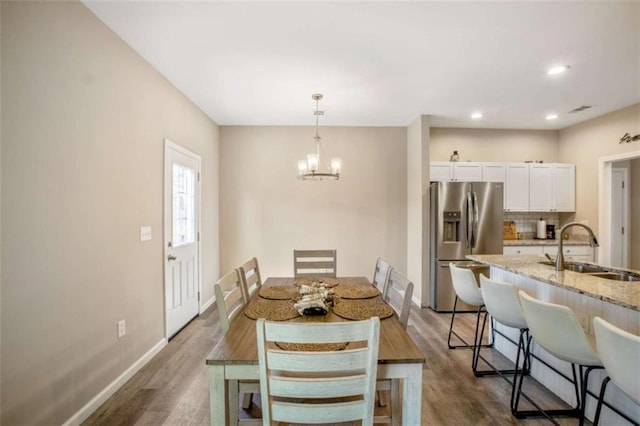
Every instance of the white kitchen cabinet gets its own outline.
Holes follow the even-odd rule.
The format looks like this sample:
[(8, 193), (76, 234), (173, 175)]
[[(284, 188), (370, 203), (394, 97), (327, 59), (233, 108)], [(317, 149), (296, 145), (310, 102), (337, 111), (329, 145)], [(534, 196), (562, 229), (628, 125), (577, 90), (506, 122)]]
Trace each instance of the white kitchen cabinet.
[(475, 162), (430, 162), (430, 181), (448, 181), (471, 182), (477, 182), (482, 181), (482, 164)]
[(529, 245), (525, 246), (503, 246), (503, 255), (543, 255), (543, 250), (542, 246), (534, 246)]
[[(587, 245), (573, 245), (569, 246), (564, 246), (563, 250), (564, 260), (582, 261), (586, 261), (591, 262), (594, 260), (594, 253), (593, 248)], [(548, 254), (555, 258), (557, 254), (557, 245), (551, 246), (543, 246), (543, 253)]]
[(534, 163), (529, 165), (529, 211), (536, 212), (560, 212), (575, 211), (575, 165), (571, 164), (555, 164), (553, 163), (543, 164)]
[(482, 163), (482, 181), (487, 182), (505, 182), (505, 164), (501, 163)]
[(504, 210), (508, 212), (529, 212), (529, 164), (525, 163), (508, 163), (505, 167), (505, 195)]

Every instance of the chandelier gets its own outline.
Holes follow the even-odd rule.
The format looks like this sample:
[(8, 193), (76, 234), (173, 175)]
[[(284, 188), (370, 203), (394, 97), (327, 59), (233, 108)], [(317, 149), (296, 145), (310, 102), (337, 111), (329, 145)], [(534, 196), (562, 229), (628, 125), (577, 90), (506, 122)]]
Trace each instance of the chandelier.
[(319, 116), (324, 115), (324, 111), (318, 110), (318, 103), (323, 98), (323, 94), (313, 94), (312, 97), (316, 102), (316, 107), (314, 114), (316, 118), (315, 146), (315, 152), (308, 154), (307, 159), (298, 161), (298, 179), (305, 180), (336, 180), (340, 178), (341, 159), (332, 157), (330, 165), (321, 157), (321, 154), (326, 155), (321, 145), (321, 139), (318, 130), (318, 122)]

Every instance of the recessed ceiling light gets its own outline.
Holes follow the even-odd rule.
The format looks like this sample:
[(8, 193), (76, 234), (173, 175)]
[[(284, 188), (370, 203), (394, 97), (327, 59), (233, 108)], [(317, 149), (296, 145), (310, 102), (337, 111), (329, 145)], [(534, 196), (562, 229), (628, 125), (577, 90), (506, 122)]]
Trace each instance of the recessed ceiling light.
[(565, 72), (569, 69), (569, 66), (560, 65), (562, 66), (557, 66), (550, 68), (547, 72), (548, 75), (556, 75), (561, 74)]
[(554, 120), (558, 118), (558, 115), (556, 114), (549, 114), (545, 117), (547, 121), (548, 120)]
[(483, 114), (480, 112), (476, 112), (472, 114), (471, 113), (471, 118), (474, 119), (479, 119), (483, 117)]

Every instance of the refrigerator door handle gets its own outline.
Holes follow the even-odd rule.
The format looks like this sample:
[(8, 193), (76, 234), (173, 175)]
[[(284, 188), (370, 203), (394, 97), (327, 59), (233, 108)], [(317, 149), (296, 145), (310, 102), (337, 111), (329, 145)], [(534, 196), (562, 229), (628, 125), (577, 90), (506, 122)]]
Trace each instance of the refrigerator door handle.
[(474, 210), (472, 234), (472, 248), (476, 248), (477, 243), (478, 239), (478, 225), (479, 221), (478, 204), (477, 196), (476, 192), (473, 192), (473, 202)]
[(471, 192), (467, 192), (467, 203), (466, 226), (466, 247), (470, 248), (474, 246), (472, 241), (473, 235), (472, 236), (473, 228), (473, 201)]

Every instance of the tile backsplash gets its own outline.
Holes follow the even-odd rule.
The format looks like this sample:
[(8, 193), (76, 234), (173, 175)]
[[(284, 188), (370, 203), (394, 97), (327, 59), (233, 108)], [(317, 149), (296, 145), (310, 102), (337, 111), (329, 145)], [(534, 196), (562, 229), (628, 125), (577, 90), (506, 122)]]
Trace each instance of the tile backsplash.
[(536, 236), (537, 222), (541, 217), (549, 225), (555, 225), (558, 232), (560, 223), (558, 213), (532, 213), (526, 212), (522, 213), (514, 212), (504, 212), (503, 221), (512, 221), (516, 223), (517, 231), (520, 234), (524, 234), (522, 238), (531, 239)]

